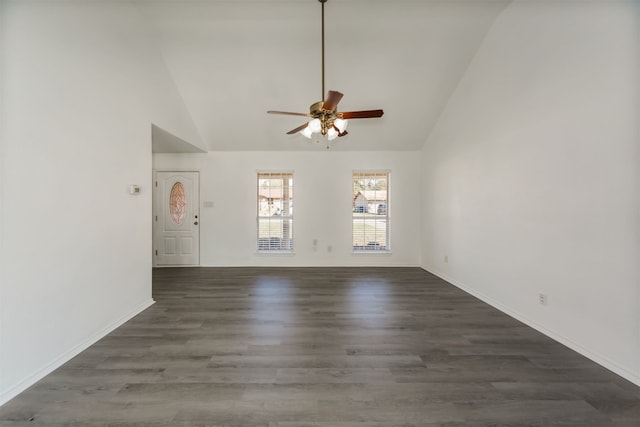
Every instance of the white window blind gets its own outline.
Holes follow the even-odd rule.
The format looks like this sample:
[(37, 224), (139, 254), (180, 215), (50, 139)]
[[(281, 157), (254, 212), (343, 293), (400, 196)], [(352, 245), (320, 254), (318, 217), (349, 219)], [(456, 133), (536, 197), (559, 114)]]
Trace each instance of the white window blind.
[(282, 252), (293, 252), (293, 173), (273, 172), (271, 173), (257, 173), (257, 250), (263, 252), (277, 251)]
[(386, 252), (390, 250), (389, 235), (389, 172), (353, 172), (352, 177), (352, 243), (354, 252)]

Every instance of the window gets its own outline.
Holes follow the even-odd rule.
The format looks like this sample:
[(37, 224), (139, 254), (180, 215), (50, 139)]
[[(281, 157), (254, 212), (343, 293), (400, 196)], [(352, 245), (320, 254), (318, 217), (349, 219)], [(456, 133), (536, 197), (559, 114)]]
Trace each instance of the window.
[(257, 199), (258, 223), (257, 250), (263, 252), (277, 251), (293, 252), (293, 173), (286, 173), (276, 172), (272, 173), (257, 173)]
[(352, 243), (354, 252), (386, 252), (390, 251), (389, 238), (389, 172), (354, 172), (352, 176)]

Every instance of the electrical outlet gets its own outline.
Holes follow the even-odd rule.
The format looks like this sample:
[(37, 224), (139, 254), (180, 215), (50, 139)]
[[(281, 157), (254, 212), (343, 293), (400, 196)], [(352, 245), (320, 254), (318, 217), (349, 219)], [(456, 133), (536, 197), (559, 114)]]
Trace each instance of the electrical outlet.
[(448, 263), (449, 259), (448, 260), (448, 255), (444, 255), (444, 262), (447, 263)]
[(327, 250), (329, 253), (332, 252), (333, 248), (332, 246), (328, 246), (327, 249)]
[(539, 293), (539, 304), (542, 305), (546, 306), (548, 303), (548, 298), (547, 294), (541, 293)]
[(313, 246), (317, 246), (318, 245), (318, 241), (317, 239), (313, 239), (313, 243), (312, 241)]

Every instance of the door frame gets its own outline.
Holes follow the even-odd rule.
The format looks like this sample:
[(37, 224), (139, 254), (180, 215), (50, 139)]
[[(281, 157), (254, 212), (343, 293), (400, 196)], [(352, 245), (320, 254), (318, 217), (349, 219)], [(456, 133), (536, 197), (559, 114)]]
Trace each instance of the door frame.
[[(202, 223), (202, 220), (200, 212), (201, 204), (201, 169), (167, 168), (152, 168), (152, 242), (151, 246), (152, 266), (154, 268), (173, 267), (186, 267), (201, 266), (201, 235), (200, 231)], [(184, 173), (194, 172), (198, 174), (198, 189), (196, 190), (198, 195), (198, 217), (199, 225), (196, 229), (198, 234), (198, 264), (180, 265), (157, 265), (155, 251), (156, 228), (159, 224), (156, 220), (157, 212), (157, 206), (159, 194), (158, 180), (157, 176), (159, 172)]]

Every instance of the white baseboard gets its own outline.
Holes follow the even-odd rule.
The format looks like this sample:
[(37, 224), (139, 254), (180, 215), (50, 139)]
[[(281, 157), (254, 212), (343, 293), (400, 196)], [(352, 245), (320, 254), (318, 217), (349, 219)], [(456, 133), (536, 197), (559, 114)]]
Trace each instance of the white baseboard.
[(640, 373), (635, 373), (629, 368), (622, 366), (606, 357), (590, 350), (586, 348), (566, 337), (542, 325), (522, 314), (483, 294), (473, 288), (439, 272), (435, 269), (425, 265), (421, 265), (422, 269), (437, 276), (488, 304), (506, 314), (516, 319), (584, 356), (633, 383), (640, 386)]
[(88, 338), (64, 353), (52, 361), (28, 376), (5, 392), (0, 395), (0, 407), (52, 372), (59, 367), (73, 358), (105, 336), (135, 316), (155, 303), (154, 299), (149, 299), (132, 310), (128, 313), (106, 327), (100, 330)]

